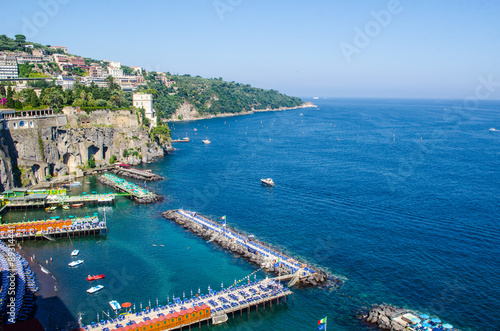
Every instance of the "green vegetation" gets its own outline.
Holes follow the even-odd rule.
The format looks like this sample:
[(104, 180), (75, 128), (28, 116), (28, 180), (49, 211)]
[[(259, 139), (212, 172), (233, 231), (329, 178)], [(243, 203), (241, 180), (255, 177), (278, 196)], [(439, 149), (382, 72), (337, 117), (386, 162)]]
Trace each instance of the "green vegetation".
[(95, 168), (96, 166), (95, 160), (93, 155), (88, 159), (87, 163), (87, 167), (91, 169)]
[(154, 106), (157, 111), (160, 118), (169, 118), (183, 102), (188, 102), (195, 106), (200, 114), (205, 115), (224, 113), (238, 113), (255, 109), (260, 109), (299, 106), (303, 102), (298, 98), (284, 95), (274, 90), (266, 90), (252, 87), (248, 85), (232, 82), (225, 82), (220, 78), (206, 79), (198, 76), (194, 77), (187, 75), (180, 76), (167, 74), (167, 78), (176, 82), (171, 87), (167, 87), (162, 83), (156, 80), (157, 74), (152, 71), (146, 78), (148, 82), (147, 87), (150, 90), (156, 90), (157, 94), (154, 97)]
[(159, 124), (159, 125), (153, 128), (152, 129), (150, 133), (150, 138), (154, 141), (161, 145), (168, 141), (170, 139), (171, 135), (171, 131), (168, 126), (167, 124)]
[(117, 162), (117, 158), (116, 155), (113, 154), (110, 158), (110, 164), (113, 164)]
[(26, 78), (30, 76), (32, 69), (34, 66), (35, 65), (25, 64), (20, 64), (19, 63), (18, 68), (19, 74), (18, 72), (19, 77)]

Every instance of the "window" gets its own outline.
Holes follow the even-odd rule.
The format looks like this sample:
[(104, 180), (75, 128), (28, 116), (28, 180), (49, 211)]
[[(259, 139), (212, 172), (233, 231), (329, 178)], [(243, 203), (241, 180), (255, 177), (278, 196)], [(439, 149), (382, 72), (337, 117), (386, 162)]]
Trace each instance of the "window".
[(172, 324), (174, 321), (173, 317), (171, 320)]
[(202, 312), (199, 312), (200, 317), (202, 314)]
[(190, 315), (186, 314), (185, 318), (188, 319), (188, 316)]
[(22, 119), (19, 123), (19, 127), (23, 127), (25, 124), (25, 123)]
[(194, 312), (192, 317), (194, 318), (195, 316)]
[(181, 319), (181, 318), (179, 318), (178, 320), (180, 323)]

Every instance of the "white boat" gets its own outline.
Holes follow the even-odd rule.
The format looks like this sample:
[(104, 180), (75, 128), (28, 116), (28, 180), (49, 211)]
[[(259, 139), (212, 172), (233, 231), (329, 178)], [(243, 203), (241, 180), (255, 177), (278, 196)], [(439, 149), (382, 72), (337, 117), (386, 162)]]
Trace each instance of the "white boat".
[(79, 250), (73, 250), (71, 254), (71, 256), (77, 256), (79, 254)]
[(197, 131), (197, 128), (194, 128), (193, 131)]
[(303, 113), (298, 114), (301, 116), (303, 116)]
[(121, 306), (117, 301), (113, 300), (114, 301), (110, 301), (109, 304), (112, 308), (114, 310), (120, 310), (121, 308)]
[(212, 143), (210, 142), (212, 141), (208, 140), (208, 138), (205, 140), (203, 140), (203, 143), (208, 144)]
[(261, 179), (262, 184), (268, 186), (274, 186), (274, 183), (272, 179), (270, 178), (266, 178), (268, 179)]
[(99, 291), (103, 289), (105, 287), (101, 285), (96, 285), (98, 286), (95, 286), (87, 290), (88, 291), (86, 292), (91, 294)]
[(498, 130), (494, 128), (490, 128), (489, 131), (500, 131), (500, 130)]
[(82, 186), (82, 183), (80, 182), (72, 182), (65, 184), (62, 186), (67, 187), (75, 187)]
[(318, 97), (313, 97), (314, 100), (318, 100), (320, 98)]
[(47, 274), (50, 274), (50, 272), (46, 269), (43, 267), (41, 267), (41, 271)]
[(74, 267), (79, 265), (83, 263), (85, 261), (81, 260), (76, 260), (78, 261), (74, 261), (68, 264), (70, 267)]

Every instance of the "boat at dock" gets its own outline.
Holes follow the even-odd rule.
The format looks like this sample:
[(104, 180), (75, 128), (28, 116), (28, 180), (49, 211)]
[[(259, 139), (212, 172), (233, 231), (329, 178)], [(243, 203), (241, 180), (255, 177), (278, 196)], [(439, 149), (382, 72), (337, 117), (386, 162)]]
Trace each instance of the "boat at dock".
[(72, 207), (75, 208), (79, 208), (83, 206), (83, 203), (78, 203), (76, 204), (72, 204)]
[(79, 250), (73, 250), (71, 254), (71, 256), (77, 256), (79, 254)]
[(188, 137), (184, 137), (186, 138), (180, 139), (172, 140), (173, 143), (179, 143), (186, 142), (190, 142), (190, 138)]
[(101, 290), (105, 287), (101, 285), (96, 285), (98, 286), (95, 286), (87, 290), (87, 293), (92, 294)]
[(57, 207), (53, 206), (45, 208), (45, 211), (49, 213), (53, 212), (55, 211)]
[(262, 184), (266, 186), (274, 186), (274, 181), (270, 178), (266, 178), (268, 179), (261, 179)]
[(69, 210), (70, 208), (70, 206), (68, 205), (63, 205), (62, 208), (64, 210)]
[(89, 275), (86, 279), (88, 280), (86, 281), (91, 281), (105, 278), (105, 275), (103, 274), (99, 275), (95, 275), (91, 276)]
[(210, 144), (211, 142), (208, 138), (202, 141), (204, 142), (202, 143), (206, 144)]
[(85, 261), (81, 260), (76, 260), (78, 261), (74, 261), (68, 264), (70, 267), (74, 267), (79, 265), (83, 263)]
[(62, 186), (67, 187), (77, 187), (82, 186), (82, 183), (80, 182), (72, 182), (65, 184)]
[(119, 310), (121, 309), (121, 305), (115, 300), (111, 301), (110, 300), (109, 304), (112, 308), (114, 310)]

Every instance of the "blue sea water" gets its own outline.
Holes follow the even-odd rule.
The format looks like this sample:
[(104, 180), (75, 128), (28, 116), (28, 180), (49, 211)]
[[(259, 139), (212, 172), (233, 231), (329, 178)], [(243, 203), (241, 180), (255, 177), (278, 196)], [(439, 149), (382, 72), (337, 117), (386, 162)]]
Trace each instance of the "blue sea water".
[[(108, 301), (131, 302), (142, 306), (165, 304), (170, 298), (218, 287), (223, 283), (228, 285), (254, 271), (256, 267), (199, 238), (160, 216), (164, 210), (183, 207), (214, 218), (226, 215), (228, 224), (319, 266), (346, 280), (340, 289), (295, 289), (294, 303), (236, 318), (214, 329), (235, 330), (315, 330), (318, 319), (328, 316), (329, 330), (369, 330), (354, 317), (359, 310), (376, 303), (389, 303), (436, 316), (464, 330), (500, 330), (500, 231), (498, 227), (500, 175), (500, 132), (490, 131), (491, 126), (500, 128), (500, 102), (486, 100), (476, 109), (463, 108), (460, 100), (326, 99), (314, 101), (319, 107), (170, 124), (173, 138), (190, 137), (191, 143), (176, 144), (177, 151), (145, 167), (165, 177), (164, 181), (148, 183), (146, 187), (165, 196), (165, 202), (151, 205), (138, 205), (123, 198), (112, 207), (91, 207), (69, 212), (81, 214), (106, 211), (109, 230), (108, 237), (25, 243), (23, 248), (43, 263), (52, 256), (54, 261), (45, 266), (58, 278), (58, 296), (69, 311), (55, 307), (51, 317), (40, 317), (47, 327), (53, 330), (81, 312), (87, 324), (109, 310)], [(84, 291), (91, 286), (85, 279), (86, 275), (105, 273), (104, 290), (91, 296)], [(70, 251), (78, 248), (85, 265), (69, 270)], [(43, 212), (15, 212), (5, 216), (6, 221), (43, 216)], [(80, 190), (109, 192), (91, 177)], [(259, 179), (272, 177), (276, 187), (262, 187)], [(201, 143), (206, 137), (213, 142), (208, 145)]]

